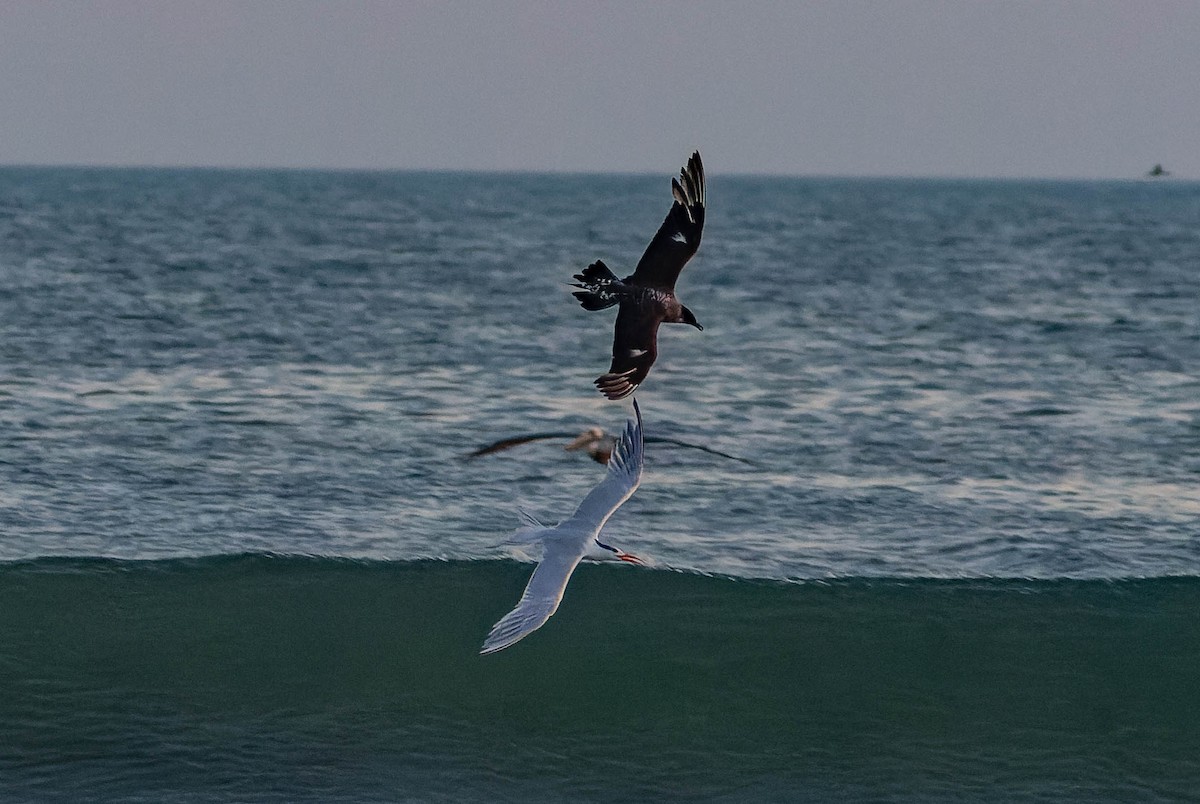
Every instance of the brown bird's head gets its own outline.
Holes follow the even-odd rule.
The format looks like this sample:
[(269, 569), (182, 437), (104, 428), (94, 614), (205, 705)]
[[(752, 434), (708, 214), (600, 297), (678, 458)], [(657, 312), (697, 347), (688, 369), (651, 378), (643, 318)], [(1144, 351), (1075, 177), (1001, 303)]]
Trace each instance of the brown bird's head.
[(611, 456), (615, 439), (607, 435), (600, 427), (591, 427), (582, 432), (571, 442), (563, 448), (568, 451), (586, 451), (591, 458), (599, 463), (606, 464)]

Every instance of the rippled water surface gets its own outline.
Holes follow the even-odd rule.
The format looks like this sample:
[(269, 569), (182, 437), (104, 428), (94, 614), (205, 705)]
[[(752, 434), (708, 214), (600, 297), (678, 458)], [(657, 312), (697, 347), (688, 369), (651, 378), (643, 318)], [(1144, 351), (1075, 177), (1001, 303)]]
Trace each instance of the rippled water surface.
[[(508, 434), (621, 426), (629, 407), (600, 398), (590, 381), (607, 368), (614, 314), (584, 312), (569, 295), (570, 274), (599, 257), (623, 275), (631, 269), (669, 204), (667, 177), (8, 169), (0, 171), (0, 560), (62, 554), (146, 558), (261, 551), (383, 558), (494, 556), (521, 503), (548, 520), (566, 514), (602, 471), (556, 438), (467, 462), (464, 453)], [(752, 460), (752, 465), (663, 444), (649, 449), (644, 485), (611, 524), (611, 540), (663, 564), (742, 576), (1002, 576), (1113, 578), (1200, 573), (1200, 186), (1187, 183), (952, 182), (724, 177), (710, 176), (705, 241), (677, 287), (706, 330), (664, 326), (659, 363), (638, 393), (649, 433), (701, 443)]]

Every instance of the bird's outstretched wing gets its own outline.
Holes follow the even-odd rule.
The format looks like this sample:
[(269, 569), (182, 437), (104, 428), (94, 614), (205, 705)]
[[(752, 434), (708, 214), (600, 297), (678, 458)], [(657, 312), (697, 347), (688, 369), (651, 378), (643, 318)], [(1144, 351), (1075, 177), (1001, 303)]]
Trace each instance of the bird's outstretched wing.
[(520, 435), (502, 439), (473, 451), (464, 457), (470, 459), (498, 452), (533, 441), (560, 438), (573, 438), (579, 434), (557, 431)]
[(667, 437), (657, 436), (659, 437), (646, 437), (645, 441), (652, 443), (665, 443), (699, 450), (722, 457), (744, 463), (750, 465), (755, 465), (752, 461), (733, 455), (702, 445)]
[(544, 543), (542, 559), (535, 570), (517, 606), (494, 625), (483, 644), (480, 654), (489, 654), (510, 646), (542, 626), (557, 610), (570, 576), (584, 555), (583, 543), (550, 539)]
[(697, 251), (701, 239), (705, 214), (705, 179), (700, 154), (696, 150), (682, 170), (678, 180), (672, 178), (672, 191), (674, 202), (665, 219), (644, 253), (630, 278), (633, 284), (673, 291), (677, 279), (684, 266)]
[(657, 357), (657, 333), (660, 323), (658, 318), (642, 314), (636, 305), (622, 305), (616, 319), (612, 352), (613, 356), (608, 373), (596, 379), (594, 383), (609, 400), (618, 400), (632, 394), (640, 383), (644, 381)]
[(642, 424), (639, 407), (635, 399), (633, 405), (636, 418), (628, 421), (625, 429), (610, 458), (605, 478), (584, 498), (569, 521), (594, 529), (593, 533), (598, 533), (608, 519), (634, 492), (640, 483), (644, 458)]

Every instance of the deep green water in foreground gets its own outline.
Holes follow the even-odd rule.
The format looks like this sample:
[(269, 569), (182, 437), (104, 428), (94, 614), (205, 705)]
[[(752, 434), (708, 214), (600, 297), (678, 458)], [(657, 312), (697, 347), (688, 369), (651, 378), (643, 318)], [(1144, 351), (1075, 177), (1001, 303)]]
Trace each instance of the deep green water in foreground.
[(517, 800), (693, 798), (960, 800), (1171, 800), (1200, 790), (1200, 581), (847, 580), (799, 583), (759, 582), (665, 571), (586, 565), (576, 574), (560, 612), (535, 636), (493, 657), (475, 655), (488, 627), (518, 597), (530, 567), (512, 562), (376, 562), (249, 555), (174, 561), (41, 560), (0, 566), (0, 799), (265, 800)]

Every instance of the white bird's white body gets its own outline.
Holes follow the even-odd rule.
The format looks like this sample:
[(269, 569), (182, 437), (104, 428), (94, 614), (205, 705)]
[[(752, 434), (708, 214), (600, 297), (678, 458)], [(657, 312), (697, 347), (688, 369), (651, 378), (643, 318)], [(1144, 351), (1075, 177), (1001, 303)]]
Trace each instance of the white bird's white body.
[(640, 410), (634, 400), (635, 420), (630, 420), (609, 461), (605, 477), (583, 500), (571, 517), (555, 526), (545, 526), (526, 513), (520, 512), (525, 525), (507, 541), (514, 545), (541, 545), (541, 558), (517, 606), (494, 625), (482, 646), (481, 654), (488, 654), (510, 646), (543, 625), (557, 610), (567, 584), (578, 563), (585, 558), (613, 558), (634, 563), (642, 563), (636, 557), (600, 542), (598, 537), (610, 517), (633, 493), (640, 483), (643, 461), (643, 443)]

